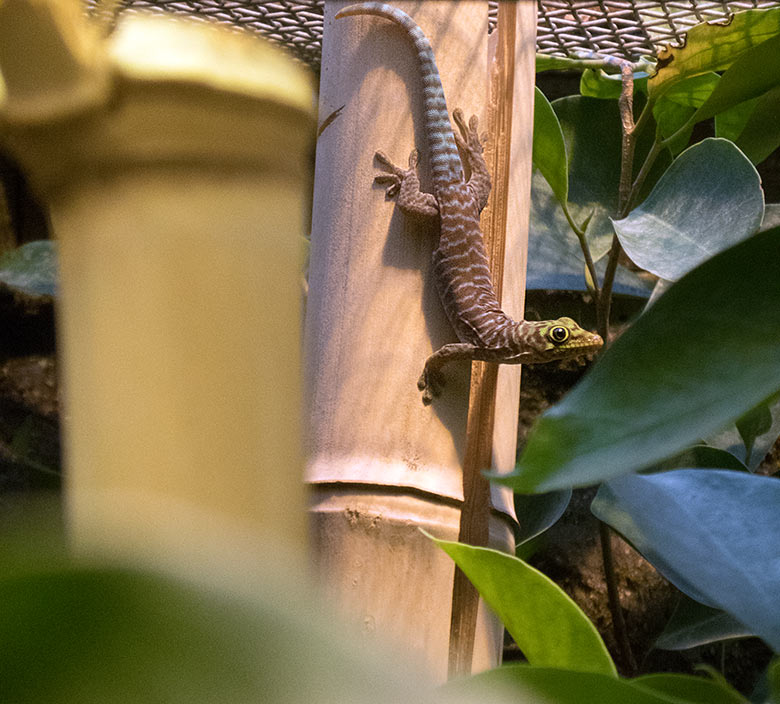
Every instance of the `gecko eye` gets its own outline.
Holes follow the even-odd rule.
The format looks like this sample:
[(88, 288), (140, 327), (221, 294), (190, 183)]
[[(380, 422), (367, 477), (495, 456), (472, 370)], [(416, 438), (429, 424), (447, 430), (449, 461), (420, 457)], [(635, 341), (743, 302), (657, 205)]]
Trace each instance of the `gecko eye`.
[(550, 330), (548, 335), (551, 341), (556, 344), (560, 344), (564, 342), (569, 338), (570, 334), (569, 330), (567, 328), (560, 326), (555, 326)]

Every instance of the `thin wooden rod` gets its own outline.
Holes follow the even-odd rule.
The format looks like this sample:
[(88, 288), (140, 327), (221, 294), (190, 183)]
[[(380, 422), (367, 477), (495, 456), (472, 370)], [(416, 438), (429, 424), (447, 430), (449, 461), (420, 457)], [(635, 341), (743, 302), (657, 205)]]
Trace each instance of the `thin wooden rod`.
[[(500, 2), (498, 13), (498, 42), (495, 59), (491, 71), (491, 99), (488, 106), (488, 126), (491, 139), (485, 154), (493, 182), (491, 197), (481, 219), (495, 290), (501, 301), (506, 233), (510, 155), (515, 69), (514, 62), (516, 38), (516, 8), (514, 2)], [(487, 546), (489, 537), (490, 484), (480, 473), (491, 465), (495, 416), (495, 400), (498, 369), (496, 365), (474, 362), (472, 368), (463, 470), (463, 498), (458, 541), (476, 546)], [(456, 568), (453, 588), (448, 673), (449, 678), (470, 674), (471, 670), (479, 600), (477, 591), (460, 569)]]

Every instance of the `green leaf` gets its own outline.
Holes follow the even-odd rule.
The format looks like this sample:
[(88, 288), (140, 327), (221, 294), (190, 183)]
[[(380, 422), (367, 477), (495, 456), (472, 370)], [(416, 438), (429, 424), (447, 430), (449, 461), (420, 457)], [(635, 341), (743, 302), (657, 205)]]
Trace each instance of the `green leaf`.
[(518, 519), (519, 529), (515, 537), (518, 545), (526, 542), (540, 535), (556, 523), (563, 514), (568, 506), (572, 495), (572, 489), (564, 489), (564, 490), (535, 495), (529, 495), (515, 494), (514, 499), (515, 513)]
[(648, 91), (651, 99), (657, 99), (678, 82), (686, 78), (710, 71), (722, 71), (732, 64), (738, 57), (751, 48), (780, 33), (780, 7), (768, 10), (750, 10), (734, 14), (727, 23), (702, 23), (690, 29), (687, 33), (685, 45), (679, 48), (666, 48), (658, 54), (657, 74), (648, 81)]
[(715, 116), (715, 136), (723, 138), (735, 142), (744, 129), (751, 114), (755, 108), (760, 98), (754, 98), (735, 105)]
[(619, 679), (601, 674), (577, 672), (560, 669), (534, 667), (523, 664), (503, 666), (471, 677), (452, 681), (443, 688), (445, 693), (451, 692), (464, 696), (467, 701), (479, 702), (486, 691), (502, 695), (508, 700), (524, 704), (684, 704), (700, 702), (711, 704), (742, 704), (745, 700), (741, 698), (735, 698), (733, 693), (704, 678), (681, 675), (661, 675), (664, 681), (641, 678), (634, 680)]
[(681, 153), (661, 178), (647, 199), (624, 219), (613, 221), (615, 230), (626, 253), (638, 266), (664, 279), (674, 281), (711, 256), (756, 232), (763, 217), (764, 204), (759, 175), (748, 159), (728, 140), (708, 138)]
[[(672, 86), (653, 106), (653, 116), (656, 122), (658, 134), (663, 138), (668, 138), (673, 135), (677, 135), (668, 146), (672, 153), (676, 154), (688, 145), (694, 126), (690, 121), (696, 109), (705, 102), (716, 85), (720, 77), (716, 73), (709, 72), (704, 74), (686, 79)], [(687, 124), (689, 128), (682, 133), (677, 134), (680, 129)]]
[(669, 621), (653, 646), (665, 650), (683, 650), (723, 640), (750, 636), (755, 634), (724, 611), (699, 603), (683, 593)]
[[(621, 125), (617, 102), (577, 96), (570, 96), (553, 101), (552, 105), (560, 123), (569, 163), (568, 198), (570, 212), (576, 222), (580, 223), (587, 217), (591, 215), (586, 234), (594, 261), (600, 259), (609, 249), (613, 235), (613, 229), (609, 217), (617, 212), (622, 140)], [(640, 165), (652, 144), (653, 136), (648, 130), (639, 136), (636, 148), (635, 164)], [(664, 157), (660, 157), (647, 180), (650, 185), (668, 165)], [(642, 96), (636, 96), (635, 109), (640, 110), (643, 100)]]
[(650, 471), (666, 471), (683, 467), (692, 468), (713, 468), (728, 469), (738, 471), (748, 471), (748, 467), (744, 464), (732, 453), (724, 449), (699, 444), (691, 447), (653, 466)]
[(582, 63), (582, 59), (555, 56), (538, 52), (537, 51), (535, 61), (535, 71), (538, 73), (550, 70), (578, 70)]
[[(662, 141), (674, 135), (674, 139), (668, 140), (667, 147), (674, 156), (688, 146), (694, 127), (689, 121), (696, 109), (672, 102), (659, 101), (659, 107), (653, 111), (659, 140)], [(686, 130), (680, 131), (685, 124), (690, 125)]]
[(770, 426), (765, 431), (753, 437), (753, 444), (749, 453), (743, 438), (736, 427), (732, 425), (716, 434), (707, 438), (707, 443), (717, 448), (721, 448), (737, 458), (753, 473), (757, 469), (780, 435), (780, 400), (775, 401), (763, 401), (757, 408), (767, 407), (772, 419)]
[(777, 479), (724, 470), (699, 470), (684, 469), (653, 475), (636, 475), (617, 478), (601, 486), (592, 506), (593, 513), (620, 533), (671, 582), (697, 601), (716, 606), (731, 614), (776, 650), (780, 650), (780, 612), (777, 608), (776, 592), (780, 579), (780, 513), (780, 483)]
[(580, 93), (582, 96), (601, 99), (618, 99), (621, 93), (622, 85), (621, 81), (613, 81), (607, 80), (607, 74), (604, 74), (601, 70), (589, 68), (582, 72), (580, 80)]
[(705, 103), (719, 83), (720, 77), (717, 73), (709, 72), (693, 76), (672, 85), (654, 105), (653, 109), (654, 113), (667, 103), (672, 103), (688, 107), (698, 108)]
[[(609, 74), (601, 69), (588, 68), (583, 71), (580, 82), (580, 92), (583, 96), (601, 99), (618, 99), (622, 91), (622, 73)], [(636, 72), (634, 76), (634, 94), (641, 92), (646, 93), (648, 75), (644, 72)]]
[[(531, 185), (531, 201), (527, 289), (585, 290), (584, 263), (581, 247), (549, 185), (538, 170), (533, 169)], [(613, 290), (617, 293), (646, 298), (649, 294), (652, 284), (619, 265)], [(604, 258), (596, 264), (597, 270), (603, 270)]]
[(768, 432), (772, 427), (772, 416), (768, 402), (759, 405), (749, 411), (738, 418), (735, 424), (745, 446), (747, 458), (750, 459), (756, 438)]
[(538, 493), (570, 487), (595, 484), (615, 476), (643, 469), (713, 434), (780, 389), (780, 229), (776, 228), (754, 236), (713, 257), (672, 286), (615, 342), (564, 399), (542, 415), (533, 428), (516, 469), (508, 475), (490, 477), (521, 492)]
[(569, 161), (569, 187), (568, 196), (571, 214), (579, 224), (591, 213), (592, 217), (588, 225), (588, 240), (593, 259), (597, 260), (607, 252), (610, 246), (613, 234), (609, 216), (616, 212), (621, 156), (621, 132), (618, 105), (614, 102), (576, 96), (570, 96), (553, 101), (552, 105), (559, 119)]
[(517, 558), (495, 550), (475, 547), (455, 542), (433, 539), (436, 543), (451, 557), (474, 585), (484, 600), (501, 620), (530, 663), (542, 667), (556, 667), (615, 676), (616, 669), (597, 630), (575, 603), (555, 583), (540, 572)]
[(698, 677), (673, 673), (655, 673), (635, 678), (632, 682), (635, 686), (650, 690), (658, 694), (664, 694), (686, 702), (695, 702), (701, 704), (746, 704), (746, 699), (728, 685)]
[(540, 171), (552, 189), (561, 206), (566, 210), (568, 198), (568, 161), (561, 127), (557, 117), (550, 103), (537, 86), (535, 93), (533, 145), (533, 163)]
[(764, 217), (761, 226), (760, 231), (764, 231), (776, 227), (780, 226), (780, 204), (773, 203), (765, 205)]
[(39, 296), (54, 296), (56, 292), (57, 278), (57, 270), (56, 247), (54, 242), (47, 240), (30, 242), (0, 256), (0, 283), (12, 289), (28, 295)]
[(769, 91), (758, 99), (744, 127), (735, 141), (737, 145), (754, 164), (760, 164), (780, 146), (780, 120), (776, 119), (780, 111), (780, 85)]
[(780, 84), (780, 32), (740, 56), (723, 75), (708, 99), (697, 111), (693, 119), (697, 122), (707, 119), (733, 106), (760, 95)]
[(780, 658), (775, 658), (774, 660), (769, 666), (767, 670), (767, 677), (770, 689), (770, 701), (774, 704), (780, 704)]

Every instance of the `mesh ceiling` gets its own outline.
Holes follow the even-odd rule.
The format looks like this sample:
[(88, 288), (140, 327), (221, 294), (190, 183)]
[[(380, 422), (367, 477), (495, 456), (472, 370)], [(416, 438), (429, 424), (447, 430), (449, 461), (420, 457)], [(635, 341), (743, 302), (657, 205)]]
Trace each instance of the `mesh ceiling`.
[[(693, 0), (686, 2), (652, 2), (640, 0), (538, 0), (538, 51), (550, 54), (565, 55), (575, 51), (595, 51), (632, 59), (642, 54), (654, 54), (657, 47), (669, 43), (680, 43), (683, 34), (692, 26), (702, 21), (723, 20), (732, 12), (748, 9), (779, 6), (780, 2), (761, 0), (734, 2), (721, 2)], [(261, 0), (122, 0), (123, 9), (148, 9), (210, 18), (252, 30), (286, 46), (297, 57), (315, 69), (319, 67), (323, 18), (322, 0), (265, 2)], [(497, 6), (494, 1), (490, 4), (491, 28), (495, 25)]]

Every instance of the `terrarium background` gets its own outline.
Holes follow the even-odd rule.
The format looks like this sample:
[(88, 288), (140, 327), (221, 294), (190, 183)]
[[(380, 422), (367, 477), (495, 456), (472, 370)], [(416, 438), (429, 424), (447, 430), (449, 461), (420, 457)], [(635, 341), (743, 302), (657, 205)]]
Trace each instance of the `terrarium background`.
[[(776, 6), (779, 2), (763, 0), (732, 2), (687, 2), (607, 1), (539, 0), (538, 5), (537, 48), (542, 53), (562, 55), (578, 50), (598, 51), (631, 59), (643, 54), (655, 54), (657, 48), (667, 43), (681, 43), (682, 35), (693, 25), (705, 21), (725, 21), (730, 13), (746, 9)], [(315, 68), (319, 68), (323, 18), (323, 2), (314, 0), (307, 2), (253, 2), (245, 0), (126, 0), (121, 4), (125, 10), (148, 9), (210, 18), (254, 31), (284, 45), (303, 61)], [(491, 30), (495, 25), (497, 2), (490, 2)]]
[[(57, 384), (53, 303), (52, 296), (27, 297), (0, 285), (0, 326), (9, 333), (0, 338), (0, 509), (0, 527), (7, 519), (13, 496), (32, 489), (57, 488), (60, 482), (59, 395)], [(587, 49), (628, 58), (654, 53), (666, 43), (680, 44), (687, 29), (702, 21), (727, 21), (729, 13), (747, 9), (779, 6), (780, 2), (632, 2), (541, 0), (538, 4), (538, 48), (542, 53), (564, 55)], [(283, 45), (315, 71), (319, 69), (323, 19), (323, 2), (253, 2), (249, 0), (122, 0), (122, 12), (149, 10), (212, 19), (252, 31)], [(577, 492), (566, 516), (547, 534), (548, 547), (536, 555), (536, 565), (565, 588), (610, 640), (609, 621), (595, 520), (588, 510), (591, 491)], [(624, 543), (615, 544), (622, 602), (633, 641), (644, 651), (668, 616), (674, 591)], [(690, 671), (697, 662), (706, 661), (723, 668), (734, 685), (748, 687), (771, 655), (759, 641), (748, 640), (721, 652), (718, 645), (683, 653), (653, 651), (643, 665), (645, 669)], [(17, 165), (0, 152), (0, 195), (5, 197), (8, 207), (6, 229), (12, 232), (16, 244), (48, 238), (47, 216), (35, 199)], [(520, 425), (526, 429), (534, 416), (555, 401), (575, 382), (578, 371), (524, 370)], [(578, 93), (579, 75), (548, 72), (537, 77), (544, 92), (551, 98)], [(528, 299), (530, 308), (552, 305), (549, 299), (561, 299), (568, 313), (581, 319), (582, 295), (575, 292), (538, 291)], [(758, 165), (768, 202), (780, 202), (780, 152)], [(107, 0), (84, 0), (90, 10), (97, 13)], [(497, 4), (491, 2), (491, 29), (495, 24)], [(703, 122), (697, 129), (712, 130), (712, 126)]]

